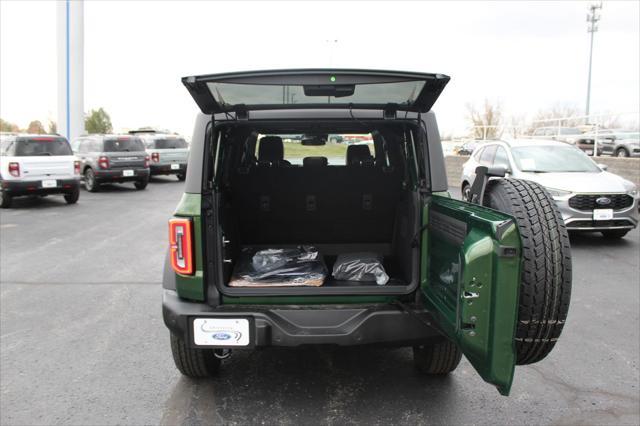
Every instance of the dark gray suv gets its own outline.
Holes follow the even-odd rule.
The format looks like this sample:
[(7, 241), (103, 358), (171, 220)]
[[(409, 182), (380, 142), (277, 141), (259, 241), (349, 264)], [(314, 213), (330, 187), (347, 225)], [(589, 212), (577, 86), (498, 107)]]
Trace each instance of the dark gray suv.
[(140, 190), (145, 189), (148, 183), (150, 174), (149, 163), (149, 157), (140, 138), (129, 135), (93, 135), (83, 136), (75, 140), (72, 144), (73, 151), (81, 162), (81, 170), (86, 190), (97, 193), (101, 184), (112, 183), (134, 182), (135, 187)]

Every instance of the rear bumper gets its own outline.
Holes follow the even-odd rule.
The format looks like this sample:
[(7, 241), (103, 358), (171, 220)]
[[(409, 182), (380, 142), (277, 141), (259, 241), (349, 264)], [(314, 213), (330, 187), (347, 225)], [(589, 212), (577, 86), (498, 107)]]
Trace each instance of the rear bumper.
[(179, 169), (172, 169), (170, 164), (150, 164), (150, 171), (151, 175), (160, 175), (181, 174), (185, 174), (187, 170), (187, 163), (173, 163), (175, 164), (179, 164)]
[(79, 189), (80, 182), (80, 178), (73, 178), (71, 179), (56, 179), (56, 187), (48, 188), (42, 188), (42, 180), (30, 181), (2, 181), (2, 189), (8, 194), (12, 196), (35, 195), (64, 194), (71, 193)]
[[(95, 170), (95, 175), (96, 179), (99, 183), (118, 182), (123, 182), (143, 180), (149, 178), (150, 172), (149, 168), (133, 168), (129, 169), (119, 169)], [(123, 170), (133, 170), (133, 176), (123, 176)]]
[(250, 324), (251, 346), (292, 346), (324, 344), (346, 346), (372, 344), (406, 346), (428, 342), (443, 338), (436, 328), (428, 326), (416, 316), (431, 324), (433, 322), (428, 312), (423, 310), (415, 310), (416, 315), (405, 312), (395, 305), (384, 304), (376, 305), (311, 305), (307, 306), (265, 305), (228, 305), (215, 308), (203, 303), (192, 302), (180, 299), (175, 291), (165, 289), (163, 296), (163, 317), (166, 325), (172, 333), (181, 338), (191, 346), (195, 347), (193, 341), (192, 322), (193, 318), (249, 318)]

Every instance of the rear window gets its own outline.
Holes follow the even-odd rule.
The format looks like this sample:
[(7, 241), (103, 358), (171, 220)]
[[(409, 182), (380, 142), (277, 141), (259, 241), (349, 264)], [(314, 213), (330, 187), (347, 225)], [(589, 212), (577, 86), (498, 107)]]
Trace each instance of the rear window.
[(563, 135), (579, 135), (583, 133), (578, 129), (576, 128), (560, 128), (558, 134)]
[(161, 149), (178, 149), (187, 148), (188, 146), (185, 140), (181, 138), (167, 138), (165, 139), (156, 139), (151, 143), (149, 145), (150, 148)]
[(63, 138), (42, 137), (38, 138), (20, 139), (16, 140), (14, 155), (17, 156), (66, 156), (73, 155), (71, 148), (67, 140)]
[(316, 87), (320, 90), (326, 87), (319, 83), (317, 86), (266, 84), (250, 84), (211, 82), (207, 83), (209, 89), (216, 102), (225, 107), (236, 105), (282, 105), (305, 104), (337, 104), (348, 105), (352, 103), (362, 105), (370, 104), (383, 105), (390, 103), (401, 105), (412, 105), (424, 87), (426, 81), (420, 80), (369, 84), (359, 84), (344, 93), (337, 93), (333, 95), (319, 95), (312, 90)]
[[(346, 158), (348, 146), (353, 145), (363, 145), (367, 146), (372, 157), (375, 158), (375, 149), (372, 135), (369, 133), (365, 134), (330, 134), (326, 136), (318, 137), (307, 135), (268, 135), (271, 136), (278, 136), (283, 140), (284, 154), (284, 159), (294, 165), (302, 165), (305, 157), (326, 157), (329, 165), (346, 165)], [(255, 157), (259, 160), (259, 151), (260, 139), (265, 136), (261, 134), (256, 145)]]
[(121, 137), (117, 138), (110, 138), (104, 140), (104, 152), (135, 152), (144, 151), (145, 148), (142, 142), (139, 138), (127, 137)]

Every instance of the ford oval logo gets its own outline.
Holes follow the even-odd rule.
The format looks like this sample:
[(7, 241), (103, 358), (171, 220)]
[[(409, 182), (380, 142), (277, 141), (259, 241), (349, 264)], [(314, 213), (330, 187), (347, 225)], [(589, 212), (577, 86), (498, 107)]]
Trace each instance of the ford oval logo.
[(217, 340), (228, 340), (232, 338), (232, 335), (228, 333), (224, 332), (220, 332), (213, 334), (213, 336), (212, 337)]
[(596, 199), (596, 203), (603, 206), (611, 204), (611, 199), (606, 197), (601, 197)]

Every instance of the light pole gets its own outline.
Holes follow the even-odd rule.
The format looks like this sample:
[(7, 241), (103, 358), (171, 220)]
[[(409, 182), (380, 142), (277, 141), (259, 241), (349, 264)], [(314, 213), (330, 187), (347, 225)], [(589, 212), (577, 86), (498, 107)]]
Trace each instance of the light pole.
[(601, 17), (597, 11), (602, 9), (602, 4), (601, 2), (598, 4), (591, 4), (589, 7), (589, 12), (587, 15), (588, 28), (587, 30), (590, 34), (590, 43), (589, 64), (588, 77), (587, 92), (585, 113), (586, 117), (585, 119), (588, 123), (590, 111), (590, 97), (591, 85), (592, 63), (593, 50), (594, 34), (598, 29), (597, 23)]

